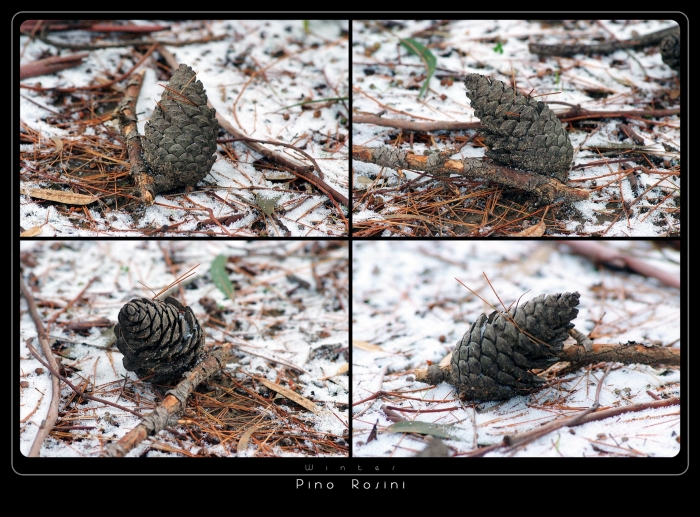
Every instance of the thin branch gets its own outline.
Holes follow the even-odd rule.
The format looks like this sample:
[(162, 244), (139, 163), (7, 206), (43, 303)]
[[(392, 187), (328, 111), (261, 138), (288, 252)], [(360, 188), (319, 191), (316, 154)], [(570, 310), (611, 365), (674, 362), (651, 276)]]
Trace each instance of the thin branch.
[(49, 58), (36, 60), (20, 67), (19, 79), (21, 80), (39, 76), (52, 74), (61, 70), (79, 66), (88, 55), (87, 53), (80, 53), (66, 56), (53, 56)]
[(370, 124), (417, 132), (452, 131), (456, 131), (482, 128), (484, 126), (479, 122), (452, 122), (448, 121), (420, 122), (403, 119), (395, 119), (371, 115), (353, 114), (352, 120), (353, 124)]
[[(29, 453), (29, 457), (38, 457), (41, 446), (58, 419), (58, 413), (60, 398), (60, 390), (59, 381), (57, 377), (53, 375), (51, 383), (52, 392), (48, 411), (45, 419), (43, 419)], [(46, 366), (50, 365), (53, 370), (57, 371), (59, 367), (51, 349), (46, 331), (37, 310), (36, 305), (21, 275), (19, 279), (21, 292), (27, 303), (30, 315), (36, 327), (42, 351), (47, 361)], [(28, 348), (32, 349), (30, 344), (27, 343)]]
[[(353, 123), (364, 123), (410, 131), (419, 132), (454, 131), (477, 129), (484, 127), (480, 122), (463, 122), (441, 121), (422, 122), (404, 119), (396, 119), (371, 115), (363, 115), (353, 114)], [(587, 110), (577, 105), (564, 112), (556, 113), (557, 118), (564, 122), (579, 120), (606, 118), (629, 118), (650, 117), (655, 118), (680, 115), (680, 108), (648, 110), (606, 111), (602, 110)], [(559, 102), (552, 102), (548, 104), (562, 104)]]
[[(600, 411), (594, 411), (586, 410), (580, 414), (553, 422), (535, 430), (517, 436), (523, 438), (518, 440), (516, 445), (521, 445), (530, 440), (530, 436), (537, 438), (562, 427), (572, 427), (606, 419), (618, 416), (625, 413), (642, 411), (650, 409), (680, 405), (680, 397), (673, 397), (668, 399), (656, 400), (644, 403), (612, 408)], [(507, 443), (508, 436), (501, 442), (494, 444), (463, 454), (458, 454), (455, 456), (479, 457), (504, 447), (510, 447), (512, 443), (513, 437), (510, 437), (511, 443)]]
[[(568, 345), (556, 354), (558, 361), (571, 363), (565, 371), (573, 371), (589, 364), (596, 364), (602, 362), (617, 362), (625, 364), (666, 365), (675, 367), (680, 365), (681, 358), (680, 349), (660, 346), (635, 343), (619, 344), (593, 344), (583, 343), (579, 345)], [(414, 370), (416, 381), (429, 383), (434, 382), (429, 379), (427, 368), (418, 368)], [(440, 368), (443, 379), (450, 379), (451, 363)]]
[(174, 41), (170, 42), (151, 39), (135, 39), (106, 42), (96, 44), (63, 42), (47, 38), (47, 37), (40, 34), (36, 34), (36, 38), (49, 45), (59, 48), (66, 48), (74, 50), (94, 50), (108, 48), (114, 48), (133, 47), (149, 45), (165, 45), (178, 47), (215, 41), (221, 41), (229, 36), (225, 34), (215, 36), (207, 36), (203, 38), (181, 41)]
[(60, 315), (64, 313), (73, 306), (75, 302), (81, 298), (87, 290), (97, 279), (97, 277), (93, 277), (86, 283), (85, 287), (81, 290), (79, 294), (71, 300), (60, 310), (54, 313), (52, 317), (48, 320), (47, 324), (47, 328), (50, 329), (51, 325), (55, 322)]
[[(291, 170), (294, 174), (313, 184), (328, 196), (335, 203), (336, 200), (346, 206), (350, 206), (347, 198), (333, 189), (323, 181), (323, 174), (315, 159), (307, 153), (293, 145), (282, 142), (267, 140), (260, 140), (242, 136), (238, 136), (234, 138), (224, 140), (225, 142), (230, 141), (240, 141), (248, 145), (248, 143), (265, 143), (287, 147), (291, 148), (307, 157), (313, 164), (319, 175), (318, 178), (305, 171), (301, 171)], [(340, 216), (347, 225), (347, 222), (341, 209), (336, 205)]]
[(607, 367), (597, 386), (594, 402), (590, 407), (571, 417), (556, 420), (531, 431), (517, 434), (518, 435), (506, 435), (503, 439), (503, 444), (511, 449), (515, 447), (524, 445), (542, 437), (554, 431), (563, 427), (572, 427), (580, 424), (581, 420), (586, 416), (594, 412), (600, 407), (599, 398), (603, 382), (611, 370), (612, 362)]

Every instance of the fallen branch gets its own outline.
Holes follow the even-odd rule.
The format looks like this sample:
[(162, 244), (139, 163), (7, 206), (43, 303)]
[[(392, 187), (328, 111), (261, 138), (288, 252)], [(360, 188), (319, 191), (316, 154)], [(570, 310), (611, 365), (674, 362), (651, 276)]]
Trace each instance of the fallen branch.
[[(95, 44), (89, 43), (79, 43), (67, 41), (64, 42), (50, 39), (41, 34), (35, 34), (36, 38), (48, 45), (58, 48), (65, 48), (75, 50), (93, 50), (109, 48), (116, 48), (133, 47), (149, 45), (166, 45), (179, 47), (196, 44), (208, 43), (214, 41), (220, 41), (226, 38), (227, 34), (223, 34), (216, 36), (206, 36), (203, 38), (181, 41), (170, 41), (172, 42), (150, 39), (134, 39), (104, 42)], [(147, 33), (153, 31), (143, 31)]]
[(542, 56), (552, 56), (569, 57), (579, 54), (609, 54), (618, 50), (631, 49), (640, 49), (652, 46), (659, 45), (662, 39), (669, 35), (680, 33), (680, 27), (672, 27), (634, 38), (620, 41), (620, 40), (611, 41), (599, 44), (557, 44), (551, 45), (532, 43), (528, 46), (530, 52)]
[(626, 344), (593, 344), (591, 350), (587, 351), (582, 347), (575, 345), (566, 345), (558, 355), (559, 360), (571, 363), (571, 366), (566, 370), (573, 370), (589, 364), (595, 364), (601, 362), (616, 362), (626, 364), (641, 364), (653, 366), (657, 365), (680, 366), (681, 355), (679, 348), (672, 348), (655, 345), (650, 345), (631, 342)]
[(547, 176), (519, 171), (498, 165), (481, 159), (467, 158), (463, 160), (446, 159), (441, 153), (436, 152), (423, 156), (391, 148), (381, 147), (375, 148), (352, 145), (352, 158), (362, 162), (371, 163), (394, 169), (408, 169), (427, 172), (439, 178), (445, 178), (453, 174), (474, 178), (481, 178), (510, 187), (524, 190), (535, 194), (549, 204), (557, 201), (574, 202), (587, 199), (590, 195), (587, 191), (569, 187), (554, 179)]
[(62, 93), (73, 93), (77, 91), (82, 91), (105, 90), (109, 88), (113, 85), (127, 79), (152, 53), (156, 48), (155, 44), (149, 48), (136, 64), (123, 74), (110, 81), (105, 82), (90, 86), (76, 87), (51, 87), (33, 86), (20, 84), (19, 87), (36, 91), (49, 91), (49, 90)]
[(448, 121), (420, 122), (403, 119), (396, 119), (383, 117), (372, 115), (363, 115), (353, 114), (352, 120), (353, 124), (358, 124), (362, 123), (395, 128), (405, 130), (419, 132), (448, 131), (456, 131), (473, 129), (477, 129), (483, 127), (480, 122), (458, 122)]
[[(585, 346), (573, 345), (566, 345), (557, 354), (558, 361), (571, 363), (567, 371), (574, 370), (589, 364), (596, 364), (602, 362), (617, 362), (625, 364), (643, 364), (652, 366), (662, 364), (670, 366), (680, 366), (680, 349), (653, 345), (640, 344), (632, 342), (625, 344), (593, 344), (588, 351)], [(430, 383), (427, 368), (419, 368), (414, 371), (417, 381)], [(452, 368), (449, 363), (439, 369), (448, 374)], [(450, 378), (447, 374), (444, 378)]]
[(455, 456), (478, 457), (502, 448), (510, 449), (523, 445), (563, 427), (571, 427), (618, 416), (625, 413), (642, 411), (650, 409), (680, 405), (680, 397), (673, 397), (668, 399), (656, 400), (645, 403), (635, 404), (598, 411), (594, 411), (589, 408), (576, 415), (551, 422), (533, 430), (513, 436), (509, 435), (505, 436), (502, 442), (483, 447), (463, 454), (459, 454)]
[[(410, 131), (419, 132), (452, 131), (469, 130), (473, 129), (477, 130), (484, 126), (479, 122), (461, 122), (445, 121), (423, 122), (383, 117), (372, 115), (353, 115), (353, 124), (364, 123)], [(680, 115), (680, 108), (648, 110), (609, 111), (599, 110), (589, 110), (569, 104), (570, 108), (566, 112), (555, 113), (558, 119), (563, 122), (567, 122), (575, 120), (580, 120), (606, 118), (631, 118), (648, 117), (655, 118)], [(551, 102), (547, 104), (562, 104), (558, 102)]]
[(681, 285), (679, 276), (670, 274), (664, 271), (659, 269), (644, 261), (634, 257), (626, 255), (616, 250), (597, 242), (586, 242), (560, 241), (578, 254), (585, 256), (595, 263), (604, 265), (618, 269), (624, 269), (628, 268), (637, 273), (644, 276), (655, 278), (665, 285), (679, 289)]
[(53, 376), (63, 382), (80, 397), (103, 404), (108, 405), (132, 414), (138, 417), (142, 416), (141, 414), (124, 406), (114, 403), (110, 401), (93, 396), (81, 390), (74, 385), (64, 376), (42, 359), (31, 344), (27, 343), (27, 346), (31, 354), (45, 367), (46, 367)]

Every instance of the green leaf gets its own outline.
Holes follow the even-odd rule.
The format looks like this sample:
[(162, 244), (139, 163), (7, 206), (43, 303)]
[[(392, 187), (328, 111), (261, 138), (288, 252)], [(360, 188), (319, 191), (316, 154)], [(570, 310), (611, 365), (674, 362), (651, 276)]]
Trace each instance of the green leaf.
[(497, 53), (503, 54), (504, 50), (503, 49), (502, 43), (501, 41), (497, 41), (496, 45), (493, 50)]
[(272, 216), (276, 203), (282, 196), (281, 194), (277, 195), (265, 196), (259, 194), (255, 194), (255, 202), (263, 211), (267, 216)]
[(386, 428), (385, 432), (397, 432), (414, 433), (426, 435), (430, 435), (442, 438), (461, 440), (465, 439), (461, 435), (463, 430), (452, 425), (446, 425), (436, 424), (419, 421), (401, 421), (393, 424)]
[(426, 69), (426, 79), (423, 86), (420, 91), (418, 97), (419, 98), (424, 94), (428, 87), (430, 79), (431, 79), (436, 69), (436, 58), (433, 53), (419, 42), (411, 38), (406, 39), (400, 39), (400, 44), (411, 53), (418, 56), (423, 62)]
[(218, 255), (212, 262), (210, 268), (210, 274), (215, 285), (225, 296), (232, 300), (234, 299), (234, 289), (226, 271), (225, 265), (227, 261), (227, 257), (224, 255)]

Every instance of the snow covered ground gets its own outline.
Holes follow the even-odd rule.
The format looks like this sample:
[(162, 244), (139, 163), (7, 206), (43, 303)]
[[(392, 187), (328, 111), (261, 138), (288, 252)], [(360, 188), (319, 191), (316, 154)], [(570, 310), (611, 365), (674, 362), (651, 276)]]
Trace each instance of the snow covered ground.
[[(463, 77), (474, 72), (508, 83), (548, 103), (556, 114), (575, 108), (612, 114), (620, 111), (679, 109), (688, 82), (663, 62), (657, 47), (569, 57), (541, 57), (530, 52), (528, 44), (591, 44), (632, 38), (678, 25), (672, 19), (610, 20), (564, 20), (559, 23), (523, 19), (444, 20), (355, 20), (352, 25), (353, 114), (419, 124), (437, 122), (479, 122), (466, 96)], [(574, 161), (567, 185), (590, 191), (589, 199), (572, 203), (573, 211), (552, 207), (548, 212), (546, 236), (655, 237), (680, 235), (681, 163), (681, 113), (649, 118), (641, 113), (628, 117), (583, 117), (567, 122), (574, 150)], [(357, 231), (383, 221), (387, 229), (380, 236), (431, 236), (459, 234), (491, 235), (509, 214), (498, 210), (509, 202), (496, 197), (490, 210), (484, 211), (484, 200), (475, 196), (473, 182), (440, 191), (440, 200), (422, 195), (441, 183), (424, 178), (403, 193), (395, 188), (421, 176), (410, 170), (397, 171), (353, 159), (353, 187), (356, 192), (353, 219)], [(446, 150), (463, 144), (476, 130), (413, 131), (370, 122), (359, 123), (353, 119), (352, 146), (394, 147), (421, 155), (426, 151)], [(426, 64), (399, 43), (409, 40), (427, 47), (435, 58), (435, 74), (427, 81)], [(484, 157), (485, 148), (471, 141), (451, 159)], [(636, 145), (620, 128), (621, 122), (631, 127), (642, 140)], [(469, 209), (484, 213), (482, 221), (467, 227)], [(529, 214), (523, 212), (509, 231), (522, 230)], [(428, 216), (434, 233), (420, 232)], [(535, 206), (528, 210), (538, 210), (536, 220), (544, 217), (542, 207)], [(441, 210), (429, 210), (430, 203), (437, 203)], [(399, 228), (396, 220), (407, 223)]]
[[(107, 46), (124, 38), (166, 42), (164, 47), (177, 61), (192, 66), (208, 95), (209, 102), (237, 132), (254, 139), (283, 142), (299, 148), (318, 163), (328, 188), (349, 196), (348, 119), (349, 91), (348, 20), (221, 20), (123, 20), (138, 26), (162, 25), (168, 29), (144, 35), (76, 30), (50, 32), (44, 41), (37, 37), (20, 36), (15, 50), (22, 65), (50, 56), (86, 53), (81, 65), (58, 72), (24, 79), (16, 90), (20, 121), (19, 225), (26, 236), (143, 236), (170, 225), (158, 236), (195, 237), (214, 235), (253, 236), (339, 236), (347, 234), (348, 208), (333, 204), (323, 192), (305, 181), (294, 181), (292, 173), (281, 174), (241, 142), (220, 143), (217, 159), (211, 171), (192, 192), (157, 195), (154, 206), (128, 205), (123, 198), (113, 204), (111, 195), (129, 163), (117, 121), (108, 116), (122, 96), (127, 77), (103, 92), (83, 88), (107, 81), (133, 68), (151, 44), (140, 45), (137, 53), (131, 44)], [(141, 134), (170, 76), (162, 71), (163, 60), (157, 50), (132, 73), (146, 71), (137, 105), (138, 125)], [(101, 200), (85, 206), (58, 203), (27, 194), (39, 189), (53, 189), (61, 192), (97, 196)], [(288, 147), (263, 145), (301, 165), (312, 165), (307, 157)], [(58, 94), (53, 88), (75, 88), (75, 92)], [(220, 140), (233, 137), (222, 131)], [(66, 45), (86, 45), (72, 49)]]
[[(600, 409), (622, 407), (680, 395), (682, 381), (680, 368), (616, 363), (605, 376), (606, 363), (565, 374), (566, 383), (542, 391), (497, 402), (460, 402), (454, 387), (445, 382), (435, 386), (416, 380), (416, 370), (441, 361), (454, 347), (478, 315), (500, 307), (519, 300), (524, 302), (538, 295), (578, 291), (581, 295), (576, 329), (593, 338), (594, 343), (623, 344), (632, 341), (674, 348), (681, 347), (681, 290), (637, 274), (600, 267), (580, 255), (572, 253), (564, 241), (473, 242), (469, 241), (354, 241), (353, 246), (353, 354), (352, 358), (353, 402), (353, 457), (403, 458), (420, 454), (429, 443), (420, 435), (392, 431), (396, 415), (413, 422), (449, 427), (445, 456), (467, 455), (477, 448), (501, 443), (506, 435), (520, 434), (592, 406), (600, 383)], [(673, 457), (681, 452), (680, 437), (682, 430), (679, 404), (668, 407), (644, 410), (552, 432), (519, 448), (496, 448), (487, 457)], [(668, 248), (657, 248), (650, 241), (605, 242), (609, 248), (634, 257), (680, 278), (680, 253)], [(486, 301), (469, 292), (468, 287)]]
[[(117, 403), (145, 415), (152, 411), (164, 395), (146, 382), (141, 382), (122, 365), (122, 355), (111, 340), (119, 309), (134, 298), (149, 298), (191, 270), (193, 274), (168, 293), (193, 310), (205, 332), (207, 350), (229, 343), (236, 349), (225, 371), (230, 377), (209, 381), (185, 412), (184, 421), (133, 449), (128, 456), (164, 457), (205, 456), (241, 457), (348, 456), (348, 347), (349, 323), (347, 243), (303, 241), (197, 242), (182, 240), (156, 241), (118, 240), (24, 241), (20, 245), (21, 273), (69, 381), (101, 400), (83, 400), (62, 382), (58, 423), (38, 451), (41, 457), (97, 457), (106, 445), (122, 438), (141, 421), (137, 416), (103, 402)], [(40, 351), (37, 328), (31, 317), (25, 296), (19, 305), (19, 345), (12, 354), (19, 367), (19, 426), (15, 428), (22, 456), (28, 455), (49, 409), (52, 393), (50, 372), (29, 351), (28, 344)], [(207, 400), (218, 398), (226, 388), (238, 397), (239, 420), (227, 421), (222, 401), (207, 409)], [(312, 411), (283, 396), (274, 396), (279, 385), (312, 402)], [(232, 300), (216, 285), (222, 270), (235, 289)], [(250, 376), (257, 378), (258, 394), (241, 392), (243, 386), (250, 388)], [(193, 439), (197, 431), (203, 436), (220, 433), (215, 439)], [(290, 433), (289, 441), (271, 439), (275, 434)], [(224, 267), (218, 273), (214, 265), (218, 256)], [(240, 439), (245, 430), (257, 430), (250, 437)], [(298, 437), (305, 445), (293, 446)]]

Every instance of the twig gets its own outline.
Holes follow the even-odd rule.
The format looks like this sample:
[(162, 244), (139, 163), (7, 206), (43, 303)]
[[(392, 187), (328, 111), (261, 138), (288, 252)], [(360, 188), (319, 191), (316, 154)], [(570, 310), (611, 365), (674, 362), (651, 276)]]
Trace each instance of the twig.
[(207, 43), (213, 41), (221, 41), (229, 36), (225, 34), (183, 41), (175, 41), (171, 42), (149, 39), (136, 39), (106, 42), (95, 44), (62, 42), (51, 39), (37, 33), (36, 38), (49, 45), (59, 48), (66, 48), (74, 50), (94, 50), (108, 48), (115, 48), (132, 47), (150, 45), (166, 45), (178, 47), (196, 44)]
[(422, 132), (447, 131), (456, 131), (474, 129), (478, 129), (484, 126), (479, 122), (456, 122), (446, 121), (424, 122), (417, 122), (412, 120), (387, 118), (373, 115), (367, 115), (353, 114), (352, 120), (353, 124), (362, 124), (360, 123), (389, 127), (411, 131)]
[[(484, 127), (480, 122), (460, 122), (442, 121), (420, 122), (412, 120), (387, 118), (373, 115), (360, 115), (354, 114), (352, 123), (363, 123), (418, 132), (454, 131), (477, 129)], [(557, 118), (564, 122), (580, 120), (603, 118), (614, 118), (665, 117), (675, 115), (680, 115), (680, 108), (649, 110), (610, 111), (596, 110), (588, 110), (576, 105), (570, 107), (566, 112), (556, 113)], [(559, 102), (551, 102), (548, 104), (562, 104)]]
[(188, 397), (200, 383), (218, 371), (225, 365), (232, 346), (225, 345), (212, 353), (202, 362), (187, 373), (182, 381), (174, 388), (168, 391), (161, 404), (152, 412), (144, 417), (143, 421), (118, 441), (107, 445), (100, 456), (107, 457), (123, 457), (147, 438), (156, 434), (170, 425), (171, 419), (186, 407)]
[[(294, 174), (308, 181), (316, 186), (326, 194), (333, 201), (337, 200), (346, 206), (350, 206), (347, 198), (333, 189), (323, 181), (323, 174), (315, 159), (302, 150), (290, 144), (282, 142), (267, 140), (260, 140), (242, 136), (238, 136), (230, 139), (225, 139), (224, 142), (233, 141), (241, 141), (247, 145), (250, 143), (265, 143), (287, 147), (291, 148), (307, 157), (313, 163), (315, 168), (319, 174), (318, 178), (305, 171), (301, 171), (291, 170)], [(347, 227), (347, 222), (341, 210), (337, 206), (340, 217), (343, 219)]]
[(75, 302), (81, 298), (86, 291), (97, 279), (97, 277), (93, 277), (86, 283), (85, 287), (81, 290), (79, 294), (71, 300), (60, 310), (53, 314), (53, 316), (48, 320), (47, 325), (48, 329), (56, 321), (58, 317), (72, 307)]
[(565, 427), (572, 427), (580, 424), (581, 420), (586, 416), (594, 412), (600, 407), (599, 398), (603, 382), (609, 373), (613, 363), (609, 363), (604, 374), (598, 383), (594, 402), (590, 407), (571, 417), (561, 419), (551, 422), (531, 431), (518, 434), (513, 436), (507, 435), (503, 438), (503, 444), (510, 449), (527, 444), (555, 430)]
[[(38, 457), (41, 446), (58, 419), (58, 411), (60, 399), (60, 389), (58, 377), (53, 376), (51, 381), (52, 393), (48, 411), (45, 419), (43, 419), (29, 453), (29, 457)], [(19, 276), (20, 290), (27, 303), (30, 315), (36, 327), (42, 351), (47, 362), (46, 366), (50, 365), (54, 371), (58, 371), (58, 364), (53, 354), (48, 340), (48, 336), (39, 316), (34, 300), (25, 283), (21, 275)], [(32, 349), (30, 344), (27, 343), (28, 348)]]
[(71, 383), (68, 379), (53, 368), (46, 362), (40, 358), (37, 352), (31, 344), (27, 343), (27, 347), (34, 357), (52, 373), (55, 378), (59, 379), (72, 389), (75, 393), (81, 397), (108, 405), (127, 412), (128, 412), (138, 417), (144, 416), (139, 413), (124, 406), (111, 402), (107, 400), (98, 398), (84, 392)]
[(20, 88), (30, 89), (37, 91), (45, 91), (50, 90), (63, 93), (70, 93), (78, 91), (104, 90), (109, 88), (113, 85), (124, 80), (130, 76), (152, 53), (157, 48), (153, 44), (145, 53), (133, 67), (123, 74), (110, 81), (91, 86), (59, 88), (60, 87), (48, 87), (32, 86), (20, 84)]
[(625, 344), (593, 344), (590, 351), (580, 346), (573, 345), (565, 346), (557, 355), (560, 361), (566, 361), (572, 363), (569, 369), (576, 369), (589, 364), (595, 364), (601, 362), (616, 362), (626, 364), (643, 364), (652, 366), (662, 364), (673, 366), (680, 366), (680, 349), (661, 346), (635, 343)]
[[(556, 353), (558, 360), (572, 363), (566, 370), (573, 370), (589, 364), (596, 364), (602, 362), (617, 362), (625, 364), (639, 364), (652, 365), (665, 364), (671, 366), (680, 366), (680, 349), (660, 346), (635, 343), (625, 344), (593, 344), (588, 351), (585, 346), (571, 345), (564, 346), (562, 350)], [(418, 368), (413, 371), (417, 381), (428, 382), (428, 369)], [(444, 378), (449, 378), (449, 371), (452, 365), (448, 365), (440, 369), (445, 373)]]

